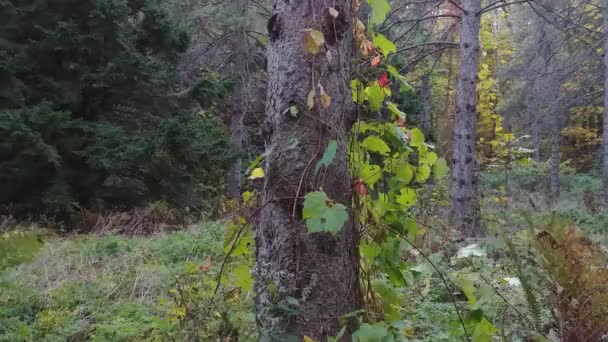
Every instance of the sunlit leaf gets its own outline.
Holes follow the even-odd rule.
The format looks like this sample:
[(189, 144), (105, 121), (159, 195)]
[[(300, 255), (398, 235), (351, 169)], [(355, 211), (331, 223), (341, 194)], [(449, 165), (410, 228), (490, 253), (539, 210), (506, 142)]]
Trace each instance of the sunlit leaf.
[(396, 166), (395, 171), (395, 175), (406, 184), (410, 183), (414, 175), (414, 171), (412, 166), (409, 163), (405, 162), (401, 162)]
[(385, 0), (366, 0), (370, 6), (372, 11), (371, 12), (370, 19), (371, 23), (378, 25), (383, 23), (387, 15), (391, 8), (389, 3)]
[(417, 196), (415, 191), (413, 189), (409, 188), (403, 188), (400, 190), (400, 194), (395, 197), (395, 201), (399, 204), (407, 208), (408, 208), (415, 204)]
[(367, 242), (366, 240), (362, 240), (360, 244), (360, 252), (362, 256), (371, 261), (373, 261), (376, 257), (380, 255), (381, 251), (381, 248), (377, 243), (373, 242)]
[(260, 167), (256, 167), (258, 168), (253, 169), (249, 177), (249, 179), (253, 180), (261, 178), (264, 178), (265, 176), (264, 170)]
[(379, 111), (380, 110), (385, 97), (385, 93), (382, 87), (381, 88), (379, 84), (376, 80), (372, 85), (365, 88), (366, 99), (367, 99), (369, 105), (369, 109), (373, 112)]
[(387, 155), (390, 151), (390, 147), (380, 138), (376, 136), (369, 136), (364, 139), (360, 146), (365, 149), (369, 151), (376, 152), (382, 155)]
[(415, 178), (418, 183), (422, 183), (424, 182), (430, 177), (431, 171), (429, 166), (425, 164), (424, 164), (422, 165), (421, 165), (417, 168)]
[(246, 291), (250, 291), (253, 286), (253, 279), (250, 273), (250, 266), (246, 263), (241, 263), (234, 268), (232, 272), (234, 284), (238, 287)]
[(373, 42), (374, 45), (381, 50), (382, 53), (385, 58), (391, 53), (395, 53), (397, 50), (396, 45), (391, 41), (381, 34), (379, 34), (374, 37)]
[(371, 189), (373, 189), (375, 184), (381, 179), (382, 174), (382, 170), (380, 166), (366, 163), (361, 168), (360, 173), (360, 177), (367, 186)]
[(419, 129), (414, 127), (411, 131), (411, 133), (412, 137), (410, 142), (410, 146), (416, 147), (421, 145), (424, 143), (425, 139), (423, 132)]

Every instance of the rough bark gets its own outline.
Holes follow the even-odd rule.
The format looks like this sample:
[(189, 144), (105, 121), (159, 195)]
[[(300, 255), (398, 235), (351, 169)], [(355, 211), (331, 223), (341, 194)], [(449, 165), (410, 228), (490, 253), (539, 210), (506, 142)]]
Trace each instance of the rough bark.
[(552, 203), (556, 203), (556, 201), (559, 195), (559, 171), (560, 157), (559, 153), (560, 143), (560, 134), (559, 115), (556, 115), (553, 119), (551, 130), (551, 158), (550, 181), (550, 195)]
[(421, 83), (420, 93), (421, 109), (420, 121), (421, 127), (426, 136), (431, 135), (432, 131), (432, 113), (431, 111), (432, 107), (432, 103), (430, 77), (430, 73), (426, 73), (422, 78)]
[[(605, 83), (604, 84), (605, 88), (604, 93), (604, 103), (603, 126), (603, 179), (604, 197), (605, 203), (608, 203), (608, 89), (608, 37), (604, 37), (604, 69), (605, 74), (604, 79)], [(604, 34), (608, 31), (608, 0), (604, 0), (603, 20)]]
[(229, 197), (237, 199), (241, 197), (242, 163), (241, 155), (243, 147), (243, 119), (246, 109), (245, 78), (246, 71), (248, 43), (244, 25), (247, 15), (247, 0), (236, 0), (234, 3), (234, 12), (239, 24), (231, 41), (232, 58), (231, 73), (235, 81), (232, 97), (232, 105), (230, 109), (230, 121), (229, 125), (230, 137), (233, 150), (238, 156), (232, 166), (226, 171), (225, 184), (225, 189), (226, 193)]
[[(255, 272), (256, 317), (260, 333), (264, 336), (282, 340), (287, 336), (295, 336), (301, 339), (304, 334), (322, 342), (339, 331), (338, 317), (359, 308), (358, 281), (357, 235), (354, 227), (349, 221), (336, 236), (326, 233), (308, 234), (301, 217), (302, 195), (322, 188), (332, 200), (349, 206), (351, 191), (346, 139), (356, 115), (349, 88), (352, 33), (350, 1), (342, 0), (327, 3), (320, 0), (273, 0), (273, 13), (268, 23), (269, 41), (267, 55), (268, 89), (266, 113), (266, 174), (263, 195), (263, 207), (256, 233), (256, 265)], [(303, 32), (307, 27), (324, 32), (326, 44), (315, 58), (303, 49)], [(331, 165), (319, 175), (314, 175), (315, 167), (331, 138), (338, 141), (338, 151)], [(326, 109), (320, 109), (320, 83), (331, 98), (331, 105)], [(296, 313), (285, 312), (281, 307), (286, 305), (289, 296), (299, 301)], [(307, 110), (307, 95), (314, 85), (317, 97), (313, 110)], [(325, 5), (332, 4), (340, 14), (334, 22)], [(297, 116), (292, 116), (287, 109), (294, 105), (300, 110)], [(327, 48), (333, 57), (333, 64), (326, 57)], [(295, 196), (300, 198), (294, 207)]]
[(464, 0), (461, 27), (459, 73), (458, 72), (456, 107), (453, 138), (452, 197), (452, 218), (458, 229), (464, 236), (471, 237), (484, 235), (480, 223), (480, 213), (478, 187), (476, 171), (476, 154), (475, 150), (476, 134), (477, 98), (476, 87), (478, 75), (479, 45), (480, 17), (481, 0)]

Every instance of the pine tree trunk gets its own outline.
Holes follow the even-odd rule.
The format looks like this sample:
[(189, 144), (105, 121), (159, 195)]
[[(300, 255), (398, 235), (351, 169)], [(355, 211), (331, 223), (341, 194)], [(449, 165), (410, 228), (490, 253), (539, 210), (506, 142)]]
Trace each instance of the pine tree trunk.
[(229, 197), (237, 199), (241, 197), (242, 166), (243, 134), (243, 119), (246, 109), (245, 79), (248, 43), (244, 24), (247, 17), (247, 0), (236, 0), (234, 3), (234, 12), (239, 23), (238, 29), (234, 33), (231, 44), (231, 49), (233, 54), (232, 59), (231, 72), (235, 82), (233, 93), (231, 98), (232, 102), (229, 127), (231, 143), (233, 150), (237, 155), (237, 159), (226, 172), (225, 187), (226, 193)]
[(464, 0), (461, 26), (460, 57), (457, 87), (456, 112), (454, 125), (453, 144), (452, 213), (452, 218), (458, 229), (464, 236), (471, 237), (484, 235), (480, 223), (480, 216), (478, 186), (476, 172), (476, 153), (475, 149), (476, 135), (477, 95), (476, 88), (478, 73), (479, 47), (480, 16), (481, 0)]
[(432, 134), (432, 115), (431, 111), (432, 105), (431, 101), (432, 101), (431, 93), (430, 74), (428, 73), (423, 76), (421, 81), (420, 96), (421, 101), (422, 105), (421, 112), (421, 121), (420, 119), (421, 128), (427, 137)]
[[(603, 129), (603, 174), (604, 196), (605, 202), (608, 203), (608, 52), (608, 38), (604, 36), (604, 62), (605, 74), (604, 79), (605, 83), (604, 102)], [(608, 32), (608, 0), (604, 0), (603, 23), (605, 33)]]
[[(267, 54), (268, 90), (266, 113), (267, 134), (263, 207), (256, 233), (256, 260), (255, 277), (256, 317), (261, 336), (283, 340), (288, 336), (302, 337), (306, 335), (320, 342), (339, 331), (338, 317), (359, 308), (357, 235), (354, 227), (349, 221), (336, 236), (326, 233), (308, 234), (301, 216), (303, 200), (299, 199), (294, 207), (294, 198), (322, 188), (332, 200), (349, 206), (351, 190), (346, 138), (355, 119), (356, 112), (349, 89), (352, 34), (351, 2), (346, 0), (330, 2), (340, 14), (335, 21), (329, 14), (325, 2), (320, 0), (300, 1), (273, 0), (273, 13), (268, 23), (269, 41)], [(333, 60), (329, 63), (324, 47), (316, 57), (305, 52), (303, 45), (303, 30), (311, 28), (322, 31)], [(332, 138), (338, 141), (338, 151), (330, 166), (319, 175), (315, 175), (315, 166)], [(319, 101), (320, 83), (331, 98), (331, 105), (323, 110)], [(314, 85), (317, 96), (313, 110), (307, 110), (307, 96)], [(288, 109), (295, 104), (299, 113), (294, 117)], [(294, 298), (298, 301), (298, 305), (289, 304)]]
[(559, 120), (560, 116), (558, 114), (554, 119), (552, 126), (551, 133), (551, 159), (550, 182), (550, 199), (553, 204), (557, 203), (557, 200), (559, 196), (559, 177), (560, 157), (559, 153), (560, 143), (560, 129)]

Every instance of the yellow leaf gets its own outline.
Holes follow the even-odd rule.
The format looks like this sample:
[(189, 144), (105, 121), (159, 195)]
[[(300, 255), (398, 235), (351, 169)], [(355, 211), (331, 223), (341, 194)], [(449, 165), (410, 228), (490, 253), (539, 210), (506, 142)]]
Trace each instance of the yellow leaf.
[(265, 174), (263, 169), (260, 167), (253, 169), (250, 176), (249, 175), (249, 179), (254, 180), (260, 178), (264, 178)]
[(315, 88), (313, 87), (308, 94), (307, 99), (307, 105), (309, 110), (311, 110), (314, 106), (315, 92)]
[(319, 84), (320, 90), (320, 102), (323, 109), (328, 109), (331, 103), (331, 97), (325, 92), (324, 88), (320, 85)]
[(308, 336), (304, 336), (303, 341), (304, 342), (317, 342), (314, 339)]
[(323, 33), (317, 30), (309, 29), (305, 29), (304, 32), (303, 39), (305, 50), (309, 53), (315, 55), (319, 52), (321, 45), (322, 47), (325, 43), (324, 37)]

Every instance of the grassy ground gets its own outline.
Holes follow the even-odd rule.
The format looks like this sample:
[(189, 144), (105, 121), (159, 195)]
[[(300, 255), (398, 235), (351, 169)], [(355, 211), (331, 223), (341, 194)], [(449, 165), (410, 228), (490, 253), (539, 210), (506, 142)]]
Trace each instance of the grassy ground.
[[(0, 273), (0, 341), (220, 341), (256, 341), (250, 278), (248, 272), (253, 256), (246, 244), (238, 247), (226, 267), (223, 284), (214, 298), (220, 266), (225, 254), (225, 223), (206, 223), (192, 226), (186, 230), (143, 237), (108, 235), (47, 236), (43, 247), (31, 262), (11, 267)], [(462, 339), (453, 299), (465, 317), (481, 312), (498, 330), (495, 334), (508, 341), (523, 341), (533, 329), (554, 337), (556, 332), (551, 326), (547, 287), (537, 265), (512, 258), (506, 244), (507, 239), (528, 258), (530, 238), (526, 216), (539, 227), (556, 215), (565, 225), (574, 222), (597, 242), (604, 243), (608, 234), (608, 215), (598, 204), (599, 178), (592, 175), (577, 175), (566, 168), (561, 177), (562, 192), (557, 204), (551, 207), (547, 201), (546, 164), (518, 166), (509, 175), (509, 194), (504, 189), (504, 173), (499, 171), (484, 173), (483, 221), (488, 230), (488, 238), (478, 244), (484, 254), (460, 259), (455, 251), (469, 243), (436, 249), (422, 246), (450, 284), (451, 290), (446, 289), (441, 278), (423, 258), (410, 255), (411, 250), (404, 244), (411, 275), (409, 287), (401, 292), (399, 305), (406, 319), (395, 324), (404, 341), (456, 341)], [(529, 276), (529, 283), (522, 285), (518, 268)], [(443, 217), (435, 217), (428, 221), (446, 227)], [(473, 286), (468, 294), (462, 289)], [(445, 202), (446, 193), (438, 196)], [(252, 243), (250, 234), (244, 239)], [(527, 294), (526, 286), (535, 294)], [(431, 236), (437, 241), (442, 236)]]
[[(189, 227), (189, 230), (144, 237), (103, 236), (85, 235), (48, 238), (40, 254), (30, 263), (6, 271), (0, 278), (2, 289), (0, 296), (0, 340), (9, 341), (31, 340), (38, 341), (92, 340), (107, 341), (146, 340), (196, 340), (212, 336), (234, 334), (237, 329), (243, 338), (250, 332), (253, 320), (250, 299), (238, 297), (238, 302), (222, 301), (216, 309), (210, 302), (220, 263), (223, 257), (224, 228), (222, 224), (214, 223)], [(194, 322), (194, 314), (204, 316)], [(222, 290), (235, 292), (231, 287)]]

